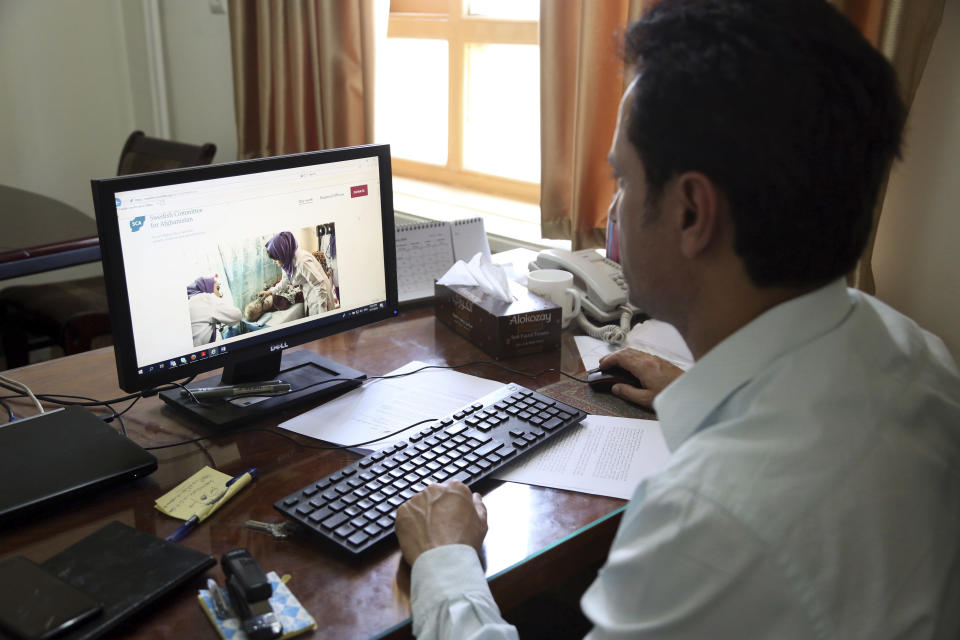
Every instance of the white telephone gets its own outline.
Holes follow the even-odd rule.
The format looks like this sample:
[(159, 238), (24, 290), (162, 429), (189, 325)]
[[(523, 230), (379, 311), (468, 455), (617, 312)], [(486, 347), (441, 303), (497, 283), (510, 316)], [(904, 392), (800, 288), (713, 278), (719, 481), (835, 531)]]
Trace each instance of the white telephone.
[(630, 329), (631, 316), (641, 311), (627, 303), (627, 287), (620, 265), (602, 256), (593, 249), (589, 249), (572, 252), (558, 249), (540, 251), (535, 262), (530, 264), (530, 269), (560, 269), (572, 273), (574, 277), (574, 286), (583, 293), (581, 299), (583, 311), (599, 321), (608, 322), (620, 320), (620, 326), (596, 327), (580, 315), (577, 322), (590, 335), (613, 343), (622, 343)]

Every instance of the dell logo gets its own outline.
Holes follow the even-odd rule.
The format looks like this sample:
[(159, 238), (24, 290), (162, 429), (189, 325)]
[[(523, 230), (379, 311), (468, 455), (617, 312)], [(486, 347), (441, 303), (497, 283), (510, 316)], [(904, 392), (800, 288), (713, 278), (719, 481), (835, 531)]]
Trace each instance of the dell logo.
[(273, 352), (287, 348), (288, 348), (288, 346), (286, 342), (283, 342), (272, 345), (271, 344), (269, 348), (271, 353), (272, 352)]

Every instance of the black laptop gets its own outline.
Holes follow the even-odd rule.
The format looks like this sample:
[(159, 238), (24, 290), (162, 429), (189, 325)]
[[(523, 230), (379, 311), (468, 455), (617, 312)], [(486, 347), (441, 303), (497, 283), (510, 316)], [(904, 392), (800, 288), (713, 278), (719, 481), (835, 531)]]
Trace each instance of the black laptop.
[(156, 458), (90, 412), (80, 407), (69, 407), (0, 425), (0, 523), (5, 523), (39, 509), (58, 505), (63, 508), (74, 503), (67, 500), (96, 490), (106, 485), (148, 475), (158, 468)]

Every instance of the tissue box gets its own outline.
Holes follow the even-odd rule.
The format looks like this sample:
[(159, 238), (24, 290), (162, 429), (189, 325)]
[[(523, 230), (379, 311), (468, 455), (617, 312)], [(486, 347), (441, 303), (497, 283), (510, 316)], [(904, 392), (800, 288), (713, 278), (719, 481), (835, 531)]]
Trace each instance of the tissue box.
[(435, 283), (435, 312), (438, 319), (488, 354), (495, 358), (505, 358), (542, 352), (560, 348), (562, 309), (550, 301), (529, 292), (525, 287), (510, 281), (510, 291), (514, 299), (511, 303), (502, 301), (476, 287), (460, 285), (443, 285)]

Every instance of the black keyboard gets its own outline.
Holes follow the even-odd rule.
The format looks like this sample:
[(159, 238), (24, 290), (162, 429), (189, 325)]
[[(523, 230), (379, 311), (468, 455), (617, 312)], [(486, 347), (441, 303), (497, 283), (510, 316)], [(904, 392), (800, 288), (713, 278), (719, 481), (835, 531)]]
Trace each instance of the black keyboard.
[(584, 412), (515, 384), (508, 384), (446, 417), (427, 426), (407, 439), (365, 456), (347, 467), (309, 484), (302, 489), (276, 502), (274, 506), (282, 513), (352, 553), (358, 554), (393, 533), (396, 508), (431, 483), (456, 479), (472, 485), (584, 419)]

